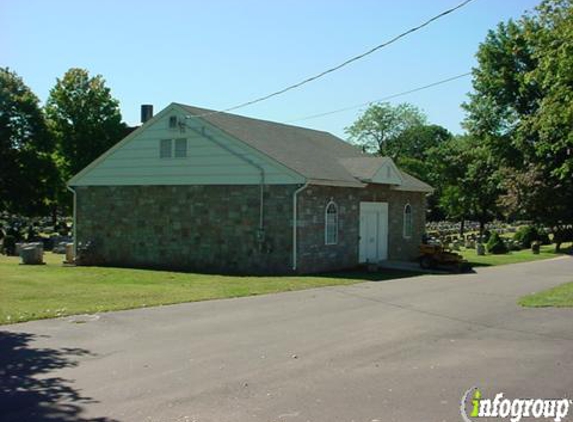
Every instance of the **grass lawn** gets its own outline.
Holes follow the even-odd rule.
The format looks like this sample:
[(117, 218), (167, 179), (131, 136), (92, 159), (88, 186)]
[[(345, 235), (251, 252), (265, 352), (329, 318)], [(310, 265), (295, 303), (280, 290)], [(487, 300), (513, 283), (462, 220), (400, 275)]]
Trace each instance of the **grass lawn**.
[(567, 283), (548, 290), (522, 297), (519, 301), (519, 304), (526, 307), (573, 307), (573, 282)]
[(238, 297), (335, 285), (347, 285), (369, 280), (393, 279), (414, 276), (420, 273), (391, 270), (376, 273), (358, 272), (342, 272), (313, 276), (247, 277), (115, 268), (81, 267), (65, 267), (61, 266), (62, 256), (47, 252), (44, 256), (48, 265), (36, 266), (19, 266), (20, 258), (0, 256), (0, 324), (10, 323), (84, 313), (90, 313), (212, 299)]
[(568, 252), (571, 248), (566, 249), (564, 244), (562, 247), (562, 253), (560, 254), (555, 253), (555, 245), (543, 245), (541, 248), (540, 254), (536, 255), (533, 254), (530, 249), (509, 252), (508, 254), (504, 254), (498, 255), (488, 254), (481, 256), (477, 256), (475, 249), (462, 249), (461, 253), (474, 267), (485, 266), (490, 266), (516, 263), (554, 258)]

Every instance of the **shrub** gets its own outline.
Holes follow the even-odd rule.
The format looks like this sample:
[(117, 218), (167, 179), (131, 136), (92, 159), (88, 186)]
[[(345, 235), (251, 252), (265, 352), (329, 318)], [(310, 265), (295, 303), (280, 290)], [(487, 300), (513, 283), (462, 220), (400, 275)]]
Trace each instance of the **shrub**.
[(3, 246), (4, 252), (6, 255), (11, 256), (15, 255), (16, 243), (16, 238), (12, 235), (6, 235), (4, 238), (3, 242)]
[(488, 242), (491, 236), (492, 232), (490, 230), (486, 229), (485, 231), (484, 229), (482, 241), (486, 243)]
[(532, 226), (524, 226), (520, 228), (514, 235), (513, 239), (520, 243), (521, 247), (524, 249), (530, 249), (532, 241), (541, 240), (540, 235), (536, 228)]
[(519, 242), (522, 248), (526, 249), (531, 247), (532, 241), (539, 241), (543, 245), (547, 245), (552, 244), (548, 233), (543, 229), (538, 229), (533, 226), (524, 226), (518, 229), (513, 238), (514, 240)]
[(501, 238), (497, 232), (493, 232), (490, 237), (487, 243), (487, 249), (489, 253), (494, 254), (504, 254), (508, 252), (508, 249), (502, 238)]

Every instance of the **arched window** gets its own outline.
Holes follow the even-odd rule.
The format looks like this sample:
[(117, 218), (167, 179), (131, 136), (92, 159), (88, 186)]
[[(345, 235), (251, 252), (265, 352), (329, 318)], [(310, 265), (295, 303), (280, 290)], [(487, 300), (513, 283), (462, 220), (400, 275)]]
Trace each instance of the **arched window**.
[(412, 208), (410, 204), (406, 204), (404, 208), (403, 225), (403, 234), (404, 238), (410, 238), (412, 237), (413, 229), (413, 223)]
[(338, 209), (335, 203), (331, 200), (327, 205), (325, 211), (325, 245), (332, 245), (337, 244), (338, 240)]

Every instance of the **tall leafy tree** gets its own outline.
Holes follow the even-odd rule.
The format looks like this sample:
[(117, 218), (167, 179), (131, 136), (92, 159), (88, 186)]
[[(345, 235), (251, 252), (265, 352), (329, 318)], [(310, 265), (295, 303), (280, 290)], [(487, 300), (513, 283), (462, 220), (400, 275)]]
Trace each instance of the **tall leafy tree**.
[(57, 173), (51, 155), (54, 145), (53, 140), (48, 130), (38, 99), (18, 75), (7, 68), (0, 68), (0, 209), (11, 212), (29, 215), (37, 215), (45, 213), (50, 203), (53, 199), (53, 189), (57, 181)]
[(573, 120), (573, 15), (573, 0), (544, 0), (534, 13), (526, 15), (519, 20), (501, 24), (495, 30), (490, 32), (477, 51), (478, 66), (474, 71), (474, 92), (465, 106), (468, 112), (465, 126), (473, 136), (480, 139), (503, 168), (505, 191), (500, 200), (507, 214), (523, 216), (556, 227), (573, 223), (573, 185), (573, 133), (571, 127)]
[(56, 85), (50, 92), (46, 107), (47, 118), (56, 138), (57, 151), (60, 159), (62, 176), (66, 179), (77, 173), (121, 139), (126, 129), (121, 117), (118, 101), (113, 98), (101, 74), (91, 78), (87, 70), (76, 68), (72, 68), (66, 72), (62, 79), (57, 79)]
[(527, 75), (528, 81), (535, 81), (541, 94), (538, 100), (538, 106), (524, 122), (522, 129), (523, 143), (530, 139), (536, 139), (534, 146), (537, 161), (552, 162), (546, 166), (553, 177), (563, 181), (573, 179), (573, 9), (573, 0), (552, 0), (543, 2), (538, 8), (538, 15), (534, 21), (533, 30), (528, 31), (530, 43), (534, 46), (532, 54), (537, 61), (537, 66)]
[(518, 22), (500, 23), (496, 29), (489, 32), (485, 40), (480, 46), (476, 55), (479, 66), (473, 70), (473, 84), (474, 92), (469, 94), (470, 101), (462, 106), (469, 112), (464, 126), (474, 136), (490, 147), (493, 153), (510, 165), (519, 166), (532, 152), (530, 148), (526, 148), (518, 141), (519, 129), (524, 117), (529, 115), (538, 107), (539, 89), (538, 84), (526, 76), (537, 67), (537, 62), (532, 51), (533, 46), (528, 42), (527, 31), (534, 31), (532, 22), (525, 18)]
[(427, 158), (429, 150), (451, 139), (453, 135), (444, 127), (434, 124), (418, 124), (410, 127), (404, 130), (398, 137), (397, 141), (401, 146), (401, 158), (406, 157), (411, 159), (424, 160)]
[(427, 217), (431, 220), (442, 220), (444, 217), (443, 209), (439, 206), (439, 200), (443, 193), (442, 187), (443, 183), (443, 178), (435, 172), (435, 165), (432, 160), (435, 156), (434, 151), (444, 144), (451, 140), (453, 136), (449, 131), (441, 126), (432, 124), (425, 125), (417, 125), (405, 130), (399, 137), (398, 143), (402, 144), (402, 154), (398, 157), (397, 162), (398, 166), (405, 171), (432, 185), (434, 192), (429, 196), (427, 201), (428, 211)]
[(485, 224), (490, 221), (498, 215), (498, 200), (500, 193), (500, 175), (496, 158), (490, 153), (489, 149), (478, 140), (469, 136), (457, 136), (432, 149), (429, 155), (429, 161), (433, 173), (432, 178), (439, 181), (439, 204), (448, 219), (461, 221), (463, 233), (463, 222), (467, 219), (472, 219), (480, 222), (480, 232), (483, 233)]
[(414, 127), (427, 124), (427, 118), (418, 108), (410, 104), (406, 103), (393, 106), (389, 103), (376, 103), (369, 106), (367, 110), (350, 126), (345, 129), (352, 142), (361, 146), (367, 152), (388, 156), (396, 160), (405, 154), (404, 138), (400, 137), (407, 131)]

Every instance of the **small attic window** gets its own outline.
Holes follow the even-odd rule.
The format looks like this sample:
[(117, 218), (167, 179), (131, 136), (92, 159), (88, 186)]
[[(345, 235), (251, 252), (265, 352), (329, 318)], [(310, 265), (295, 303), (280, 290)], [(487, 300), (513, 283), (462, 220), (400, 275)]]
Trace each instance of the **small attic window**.
[(172, 140), (170, 139), (163, 139), (161, 140), (160, 141), (160, 158), (171, 158), (172, 156)]
[(178, 121), (177, 116), (170, 116), (169, 119), (169, 128), (172, 129), (176, 129), (178, 125)]

